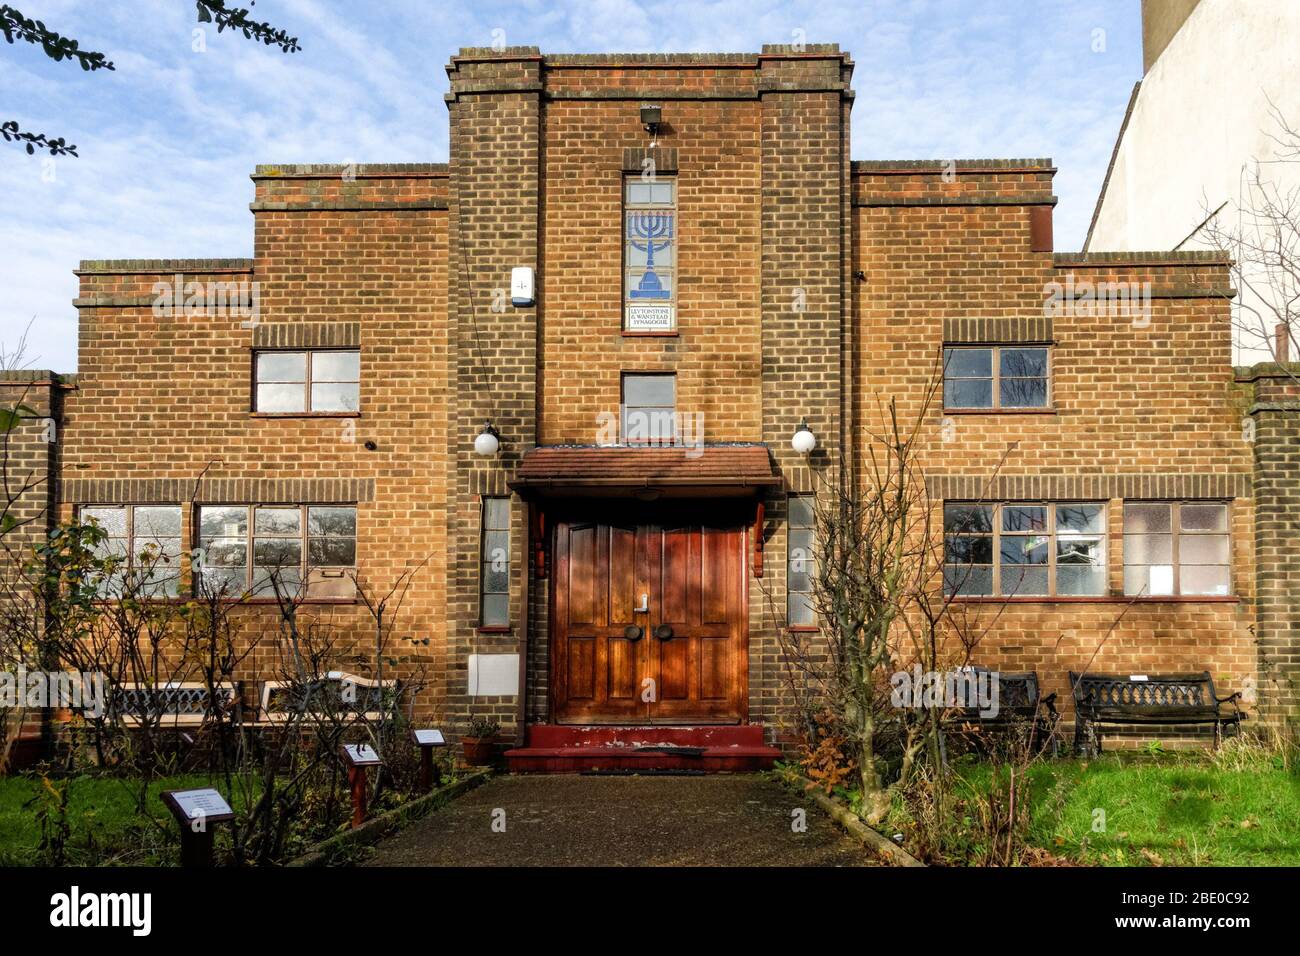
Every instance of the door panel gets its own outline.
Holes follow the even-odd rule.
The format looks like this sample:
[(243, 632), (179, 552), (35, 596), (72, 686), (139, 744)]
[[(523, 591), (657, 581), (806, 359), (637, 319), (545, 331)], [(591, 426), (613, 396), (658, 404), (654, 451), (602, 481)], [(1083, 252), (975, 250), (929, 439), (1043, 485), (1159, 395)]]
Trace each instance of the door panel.
[[(684, 519), (662, 511), (633, 522), (614, 518), (584, 522), (557, 520), (554, 524), (552, 592), (552, 674), (554, 714), (560, 722), (619, 723), (735, 722), (744, 718), (747, 698), (747, 616), (745, 596), (746, 525), (743, 519)], [(666, 624), (670, 637), (656, 637), (654, 630)], [(627, 635), (628, 627), (640, 628), (640, 639)]]

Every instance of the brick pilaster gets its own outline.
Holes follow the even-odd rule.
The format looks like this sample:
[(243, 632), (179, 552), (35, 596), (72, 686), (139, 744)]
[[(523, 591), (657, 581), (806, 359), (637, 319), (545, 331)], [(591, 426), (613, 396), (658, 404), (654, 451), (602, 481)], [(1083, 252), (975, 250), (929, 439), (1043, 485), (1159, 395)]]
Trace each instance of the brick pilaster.
[[(524, 451), (536, 444), (537, 308), (512, 306), (509, 294), (511, 268), (538, 265), (539, 182), (541, 114), (540, 55), (535, 47), (502, 49), (462, 49), (448, 67), (452, 87), (447, 99), (450, 116), (449, 263), (449, 325), (454, 346), (449, 373), (453, 386), (449, 404), (452, 474), (447, 533), (452, 555), (448, 573), (448, 701), (451, 714), (496, 717), (507, 740), (516, 731), (518, 696), (471, 696), (468, 684), (469, 655), (521, 653), (526, 624), (527, 586), (523, 582), (527, 530), (526, 507), (516, 499), (512, 510), (511, 631), (488, 634), (479, 630), (481, 496), (510, 494), (506, 484)], [(489, 418), (501, 432), (501, 451), (495, 459), (473, 457), (473, 440)]]

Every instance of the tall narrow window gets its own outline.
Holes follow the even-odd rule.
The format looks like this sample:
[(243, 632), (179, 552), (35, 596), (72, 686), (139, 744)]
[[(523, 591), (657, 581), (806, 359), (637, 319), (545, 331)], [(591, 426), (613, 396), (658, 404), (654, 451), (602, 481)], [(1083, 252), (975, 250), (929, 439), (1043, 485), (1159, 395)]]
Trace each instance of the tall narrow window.
[(624, 329), (633, 332), (673, 332), (676, 327), (676, 211), (675, 178), (670, 176), (653, 177), (631, 176), (625, 180), (624, 211)]
[(672, 374), (624, 374), (622, 380), (622, 439), (625, 444), (637, 445), (669, 446), (677, 444), (676, 392), (676, 377)]
[(796, 628), (815, 625), (812, 584), (815, 572), (814, 540), (815, 528), (814, 498), (809, 494), (788, 497), (787, 592), (787, 616), (789, 625)]
[(255, 411), (265, 414), (320, 414), (355, 413), (359, 411), (360, 353), (354, 350), (318, 350), (314, 351), (262, 351), (255, 353)]
[(944, 352), (944, 406), (950, 409), (1039, 409), (1049, 407), (1049, 351), (1047, 347), (996, 346), (992, 347), (945, 347)]
[(481, 567), (481, 603), (480, 622), (483, 627), (504, 627), (509, 625), (510, 514), (510, 502), (508, 497), (484, 497), (482, 512)]
[(92, 505), (79, 508), (80, 520), (87, 524), (93, 522), (108, 535), (97, 548), (99, 558), (117, 558), (111, 573), (98, 583), (98, 592), (105, 597), (120, 597), (124, 595), (153, 598), (175, 596), (179, 593), (182, 509), (178, 506), (133, 505), (119, 506)]
[(1226, 596), (1231, 593), (1230, 547), (1227, 504), (1215, 502), (1126, 503), (1124, 507), (1124, 593), (1134, 596), (1164, 596), (1181, 595)]

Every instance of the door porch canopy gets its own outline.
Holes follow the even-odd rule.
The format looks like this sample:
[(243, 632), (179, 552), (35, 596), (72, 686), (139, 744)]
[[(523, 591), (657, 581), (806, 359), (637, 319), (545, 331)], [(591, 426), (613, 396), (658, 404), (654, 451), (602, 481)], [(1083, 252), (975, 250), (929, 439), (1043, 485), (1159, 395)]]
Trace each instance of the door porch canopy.
[(571, 446), (540, 446), (526, 451), (510, 488), (528, 500), (543, 497), (632, 497), (654, 501), (662, 497), (742, 497), (758, 495), (767, 487), (780, 487), (784, 480), (774, 471), (768, 448), (760, 443), (691, 447)]

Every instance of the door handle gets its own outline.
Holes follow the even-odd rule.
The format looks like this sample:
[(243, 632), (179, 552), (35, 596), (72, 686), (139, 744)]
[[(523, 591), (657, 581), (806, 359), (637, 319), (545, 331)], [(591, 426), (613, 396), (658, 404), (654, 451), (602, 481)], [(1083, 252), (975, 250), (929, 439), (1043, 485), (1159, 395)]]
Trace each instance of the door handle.
[(641, 596), (641, 604), (633, 609), (634, 613), (649, 613), (648, 597), (648, 593), (643, 593)]
[(643, 636), (643, 631), (641, 627), (637, 625), (628, 625), (625, 629), (624, 634), (624, 638), (630, 642), (635, 642), (640, 640)]
[(656, 638), (662, 641), (670, 640), (674, 635), (672, 627), (667, 624), (662, 624), (654, 628), (653, 634)]

